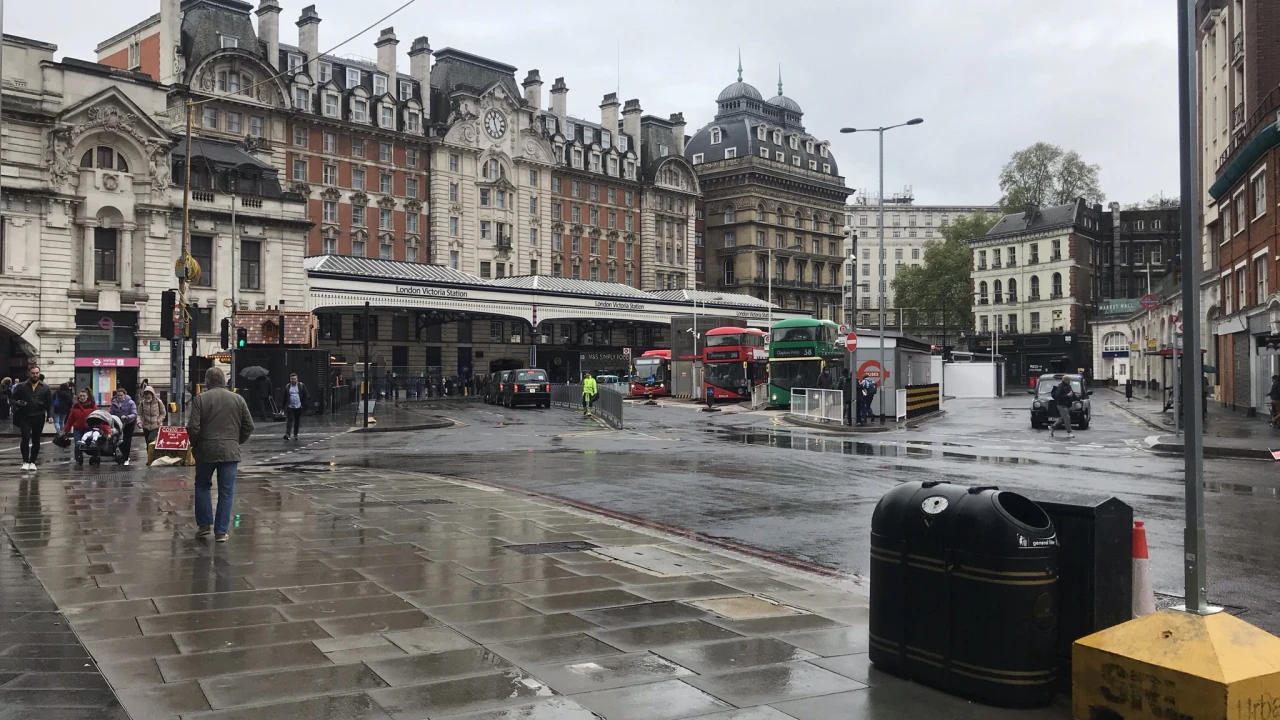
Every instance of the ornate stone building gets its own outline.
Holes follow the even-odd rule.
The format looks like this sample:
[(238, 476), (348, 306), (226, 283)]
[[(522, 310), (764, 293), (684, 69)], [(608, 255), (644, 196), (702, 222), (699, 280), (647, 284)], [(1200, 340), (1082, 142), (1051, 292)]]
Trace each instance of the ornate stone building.
[(816, 316), (840, 322), (845, 202), (849, 194), (828, 143), (805, 132), (800, 106), (782, 93), (781, 81), (778, 95), (765, 101), (758, 90), (742, 80), (740, 68), (738, 81), (727, 86), (717, 98), (718, 111), (714, 119), (695, 134), (683, 152), (697, 174), (705, 206), (705, 273), (707, 289), (749, 293), (787, 308), (808, 310)]

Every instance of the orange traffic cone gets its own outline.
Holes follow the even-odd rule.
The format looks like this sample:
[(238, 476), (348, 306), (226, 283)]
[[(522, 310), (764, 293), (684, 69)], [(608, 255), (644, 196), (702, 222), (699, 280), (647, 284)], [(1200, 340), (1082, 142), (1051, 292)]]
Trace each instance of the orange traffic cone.
[(1154, 592), (1151, 576), (1148, 550), (1145, 526), (1143, 521), (1135, 521), (1133, 530), (1132, 551), (1133, 572), (1132, 587), (1132, 613), (1134, 618), (1141, 617), (1156, 611)]

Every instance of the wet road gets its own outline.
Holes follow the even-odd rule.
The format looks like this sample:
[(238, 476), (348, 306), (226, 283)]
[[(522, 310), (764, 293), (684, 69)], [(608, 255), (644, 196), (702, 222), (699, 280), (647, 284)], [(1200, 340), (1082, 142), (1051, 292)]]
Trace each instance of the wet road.
[[(1025, 397), (1015, 396), (993, 401), (953, 401), (948, 415), (917, 430), (849, 438), (785, 425), (770, 414), (725, 412), (707, 416), (682, 404), (657, 408), (627, 405), (627, 431), (610, 431), (565, 410), (507, 409), (475, 403), (449, 403), (418, 409), (451, 417), (464, 425), (446, 430), (404, 433), (336, 435), (318, 430), (296, 447), (266, 434), (251, 440), (252, 456), (266, 460), (287, 449), (294, 451), (273, 461), (333, 460), (346, 464), (435, 472), (520, 487), (771, 551), (860, 575), (867, 573), (870, 515), (879, 497), (896, 483), (935, 478), (968, 485), (997, 485), (1034, 497), (1048, 491), (1114, 494), (1135, 508), (1135, 517), (1147, 521), (1156, 591), (1182, 595), (1182, 458), (1149, 453), (1140, 442), (1150, 431), (1095, 398), (1093, 425), (1070, 440), (1029, 429)], [(1206, 465), (1211, 601), (1244, 608), (1246, 618), (1271, 632), (1280, 632), (1280, 566), (1280, 530), (1275, 519), (1280, 505), (1280, 479), (1271, 463), (1242, 460), (1209, 460)]]

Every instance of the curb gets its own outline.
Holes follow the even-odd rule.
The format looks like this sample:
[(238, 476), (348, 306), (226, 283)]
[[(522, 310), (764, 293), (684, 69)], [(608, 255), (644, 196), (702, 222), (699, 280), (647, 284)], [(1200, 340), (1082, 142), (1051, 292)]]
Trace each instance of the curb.
[(855, 426), (850, 427), (840, 424), (825, 423), (805, 420), (795, 417), (788, 413), (780, 418), (786, 423), (802, 427), (826, 430), (836, 433), (853, 435), (862, 434), (871, 434), (888, 432), (898, 429), (895, 422), (895, 427), (885, 426), (869, 426), (862, 428)]
[(356, 433), (380, 433), (423, 430), (448, 428), (455, 426), (455, 422), (451, 420), (445, 420), (441, 419), (432, 422), (407, 425), (384, 426), (354, 427), (349, 432)]
[[(1273, 460), (1270, 451), (1250, 448), (1234, 448), (1204, 445), (1203, 450), (1204, 457), (1208, 458), (1231, 459), (1250, 459)], [(1181, 455), (1185, 455), (1185, 448), (1182, 443), (1172, 442), (1163, 442), (1164, 438), (1173, 436), (1150, 436), (1144, 440), (1149, 449), (1159, 452), (1166, 452)]]
[(1115, 401), (1108, 401), (1111, 406), (1125, 413), (1131, 417), (1158, 431), (1164, 432), (1171, 428), (1160, 424), (1156, 423), (1135, 411), (1130, 409), (1123, 404), (1118, 403)]
[(944, 410), (940, 410), (914, 419), (906, 423), (906, 427), (909, 429), (916, 429), (923, 425), (938, 419), (946, 415), (948, 411)]

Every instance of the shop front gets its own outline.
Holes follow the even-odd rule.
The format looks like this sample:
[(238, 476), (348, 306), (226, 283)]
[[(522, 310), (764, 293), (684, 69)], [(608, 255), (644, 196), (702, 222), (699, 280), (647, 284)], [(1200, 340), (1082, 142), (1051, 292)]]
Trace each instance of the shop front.
[[(123, 388), (131, 395), (137, 395), (139, 364), (136, 336), (137, 312), (109, 312), (93, 310), (76, 310), (75, 367), (75, 387), (82, 389), (88, 388), (99, 405), (110, 402), (111, 396), (117, 388)], [(47, 382), (54, 387), (73, 378), (49, 378)]]

